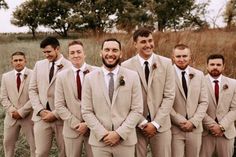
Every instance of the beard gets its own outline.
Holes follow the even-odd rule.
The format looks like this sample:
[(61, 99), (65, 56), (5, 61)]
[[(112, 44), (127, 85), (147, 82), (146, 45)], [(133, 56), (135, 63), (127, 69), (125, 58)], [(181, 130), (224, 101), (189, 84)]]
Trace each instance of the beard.
[(103, 57), (102, 60), (103, 63), (106, 67), (111, 69), (115, 67), (119, 64), (120, 60), (120, 58), (119, 58), (114, 62), (116, 63), (111, 64), (107, 63)]
[(209, 74), (213, 77), (217, 77), (221, 75), (222, 73), (219, 71), (215, 69), (214, 69), (210, 71), (209, 70)]

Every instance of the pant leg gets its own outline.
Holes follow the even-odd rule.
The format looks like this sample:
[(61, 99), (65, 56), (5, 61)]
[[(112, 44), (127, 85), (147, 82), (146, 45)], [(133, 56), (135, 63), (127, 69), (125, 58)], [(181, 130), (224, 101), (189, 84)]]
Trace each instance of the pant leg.
[(216, 141), (216, 153), (218, 157), (231, 157), (233, 156), (234, 148), (234, 138), (232, 139), (227, 139), (223, 136), (224, 137), (215, 137), (217, 138)]
[(84, 146), (86, 154), (87, 157), (93, 157), (92, 148), (91, 150), (91, 145), (88, 143), (89, 137), (84, 137)]
[(127, 146), (119, 144), (119, 145), (112, 147), (111, 146), (113, 157), (134, 157), (135, 155), (135, 148), (134, 144), (133, 146)]
[(187, 132), (186, 135), (185, 150), (185, 157), (199, 157), (201, 147), (202, 135), (201, 133), (197, 133)]
[[(107, 146), (102, 147), (96, 146), (91, 146), (93, 155), (95, 157), (113, 157), (112, 151), (111, 147)], [(127, 157), (129, 156), (124, 156)]]
[(202, 141), (200, 153), (200, 157), (211, 157), (213, 154), (215, 150), (216, 146), (216, 137), (213, 137), (213, 136), (209, 134), (205, 136), (202, 136)]
[(171, 132), (169, 129), (168, 131), (162, 132), (158, 132), (154, 137), (150, 138), (150, 144), (152, 155), (152, 157), (171, 157)]
[(31, 157), (35, 157), (35, 149), (36, 151), (34, 136), (33, 125), (34, 127), (33, 123), (30, 118), (28, 118), (20, 121), (23, 134), (26, 136), (26, 139), (30, 147), (30, 151)]
[(147, 146), (149, 141), (148, 138), (147, 138), (142, 134), (141, 130), (137, 128), (136, 130), (137, 134), (137, 144), (135, 146), (135, 156), (138, 157), (146, 157), (147, 155)]
[(52, 145), (53, 129), (51, 127), (50, 123), (47, 123), (42, 120), (35, 122), (34, 125), (35, 144), (36, 148), (36, 157), (48, 157), (49, 155), (50, 150)]
[(65, 146), (66, 154), (67, 157), (81, 157), (82, 155), (83, 139), (83, 137), (81, 136), (76, 137), (78, 138), (70, 138), (64, 137)]
[(14, 157), (15, 147), (16, 142), (19, 136), (20, 128), (20, 126), (17, 121), (13, 126), (11, 126), (6, 123), (4, 123), (4, 131), (3, 135), (4, 135), (3, 141), (4, 151), (5, 157)]
[(59, 153), (58, 157), (66, 157), (65, 148), (64, 138), (62, 133), (63, 129), (63, 123), (58, 123), (58, 121), (55, 121), (57, 122), (53, 122), (55, 123), (51, 125), (54, 125), (52, 126), (55, 133), (55, 134), (57, 145), (59, 149)]
[(185, 133), (181, 131), (180, 132), (176, 134), (172, 134), (172, 137), (171, 150), (172, 148), (171, 152), (172, 150), (171, 154), (172, 152), (172, 157), (185, 157)]

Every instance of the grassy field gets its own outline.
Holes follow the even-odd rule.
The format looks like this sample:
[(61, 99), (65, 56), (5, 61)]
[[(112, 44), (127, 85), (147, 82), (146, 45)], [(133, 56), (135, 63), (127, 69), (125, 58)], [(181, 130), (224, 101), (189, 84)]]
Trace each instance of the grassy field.
[[(236, 73), (235, 69), (236, 63), (236, 32), (231, 31), (215, 30), (205, 30), (207, 31), (191, 32), (193, 31), (177, 32), (168, 32), (162, 33), (158, 32), (154, 33), (155, 49), (157, 53), (165, 56), (170, 57), (172, 48), (177, 44), (181, 43), (186, 44), (192, 49), (192, 66), (193, 66), (205, 72), (206, 59), (209, 54), (216, 53), (220, 53), (224, 55), (226, 59), (226, 64), (225, 75), (230, 76), (228, 77), (236, 78)], [(24, 51), (27, 56), (28, 64), (27, 66), (32, 69), (36, 61), (43, 58), (43, 56), (39, 46), (41, 39), (34, 40), (30, 39), (24, 35), (7, 35), (2, 34), (0, 37), (0, 51), (1, 55), (0, 70), (0, 76), (5, 72), (11, 69), (10, 61), (10, 57), (13, 52), (18, 51)], [(111, 37), (115, 37), (122, 41), (123, 46), (124, 60), (134, 55), (135, 55), (135, 50), (132, 44), (132, 35), (126, 34), (108, 34), (98, 37), (92, 37), (88, 36), (85, 38), (79, 38), (84, 44), (86, 55), (87, 62), (94, 65), (101, 65), (101, 63), (99, 55), (101, 43), (105, 38)], [(24, 137), (21, 136), (17, 146), (16, 157), (25, 157), (29, 156), (28, 146), (25, 141)], [(4, 156), (3, 153), (2, 143), (3, 135), (3, 125), (4, 111), (0, 106), (0, 157)], [(61, 52), (67, 57), (67, 47), (68, 41), (73, 39), (60, 39), (61, 47)], [(54, 157), (56, 151), (55, 144), (50, 156)], [(75, 34), (72, 38), (77, 38)]]

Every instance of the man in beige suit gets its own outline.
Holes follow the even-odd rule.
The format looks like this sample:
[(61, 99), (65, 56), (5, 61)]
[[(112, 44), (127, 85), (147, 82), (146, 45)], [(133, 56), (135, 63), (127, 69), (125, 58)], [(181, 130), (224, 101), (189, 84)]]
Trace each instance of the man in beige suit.
[(1, 84), (1, 103), (5, 109), (6, 113), (4, 123), (4, 137), (3, 141), (5, 157), (14, 157), (14, 151), (16, 142), (19, 136), (20, 130), (25, 134), (27, 142), (29, 143), (31, 157), (35, 157), (35, 145), (33, 131), (33, 123), (31, 119), (32, 113), (32, 109), (31, 104), (29, 99), (28, 90), (29, 81), (32, 73), (32, 71), (26, 67), (26, 58), (24, 53), (17, 51), (11, 55), (11, 62), (14, 70), (3, 74)]
[(83, 80), (85, 75), (95, 68), (85, 63), (85, 57), (86, 57), (83, 46), (83, 43), (78, 40), (73, 40), (75, 41), (70, 42), (68, 48), (68, 57), (72, 64), (71, 68), (69, 68), (60, 73), (57, 77), (55, 89), (55, 106), (56, 110), (59, 115), (64, 121), (63, 133), (64, 137), (66, 152), (67, 157), (80, 157), (82, 154), (83, 142), (86, 150), (87, 157), (92, 157), (91, 147), (88, 143), (89, 130), (87, 126), (82, 117), (81, 110), (81, 91)]
[(82, 115), (85, 121), (91, 130), (89, 140), (89, 142), (92, 146), (92, 150), (94, 157), (134, 157), (135, 148), (134, 148), (137, 141), (137, 135), (136, 137), (135, 127), (140, 119), (143, 112), (141, 87), (137, 73), (129, 70), (118, 65), (121, 55), (121, 45), (119, 41), (115, 39), (107, 39), (102, 43), (101, 57), (104, 65), (99, 69), (87, 74), (83, 85), (82, 96)]
[(36, 62), (30, 82), (29, 87), (29, 95), (32, 106), (34, 110), (32, 119), (34, 122), (34, 129), (36, 149), (36, 157), (45, 157), (49, 156), (49, 152), (52, 144), (53, 134), (54, 132), (56, 138), (57, 144), (60, 150), (59, 157), (65, 157), (65, 149), (63, 137), (62, 133), (63, 123), (55, 109), (54, 103), (54, 99), (55, 83), (56, 75), (61, 71), (71, 66), (71, 63), (63, 57), (59, 50), (60, 46), (59, 42), (56, 38), (52, 37), (48, 37), (41, 42), (40, 46), (43, 50), (43, 53), (46, 59), (42, 60)]
[(187, 45), (179, 44), (174, 47), (172, 54), (172, 58), (174, 63), (175, 74), (176, 80), (176, 90), (175, 99), (172, 112), (171, 111), (172, 131), (172, 157), (199, 157), (200, 150), (201, 146), (201, 137), (203, 129), (202, 126), (202, 119), (204, 118), (208, 105), (207, 92), (207, 88), (204, 79), (204, 74), (200, 71), (189, 66), (191, 58), (191, 54), (190, 49)]
[(159, 55), (154, 54), (154, 42), (152, 32), (145, 28), (141, 28), (134, 32), (133, 37), (134, 45), (137, 51), (137, 55), (122, 63), (122, 66), (126, 67), (137, 72), (139, 75), (141, 81), (143, 97), (143, 102), (144, 110), (142, 118), (137, 128), (138, 142), (136, 146), (136, 157), (146, 157), (147, 153), (147, 145), (150, 144), (151, 151), (153, 157), (171, 157), (171, 135), (170, 126), (171, 128), (170, 115), (175, 95), (174, 72), (172, 66), (171, 60)]
[(234, 122), (236, 119), (236, 84), (235, 80), (229, 78), (222, 75), (225, 65), (224, 59), (223, 55), (219, 54), (213, 54), (208, 57), (207, 62), (207, 69), (208, 73), (205, 78), (206, 83), (208, 87), (208, 93), (209, 105), (206, 116), (204, 117), (203, 122), (204, 130), (202, 138), (202, 146), (200, 156), (203, 157), (212, 157), (214, 153), (217, 157), (232, 157), (234, 148), (234, 139), (236, 135), (235, 127)]

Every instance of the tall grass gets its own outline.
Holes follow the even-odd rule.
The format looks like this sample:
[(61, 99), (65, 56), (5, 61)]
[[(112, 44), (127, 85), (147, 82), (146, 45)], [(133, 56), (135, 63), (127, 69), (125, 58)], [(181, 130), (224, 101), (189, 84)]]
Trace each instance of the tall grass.
[[(159, 54), (167, 57), (171, 57), (171, 52), (173, 47), (177, 44), (182, 43), (187, 45), (191, 48), (192, 52), (192, 66), (197, 68), (206, 72), (205, 68), (206, 64), (206, 59), (209, 54), (216, 53), (220, 53), (224, 55), (226, 59), (226, 65), (225, 74), (231, 77), (236, 78), (236, 73), (235, 69), (236, 61), (236, 32), (225, 31), (221, 30), (205, 30), (207, 31), (191, 32), (193, 31), (177, 32), (164, 32), (166, 33), (158, 32), (154, 33), (155, 48), (155, 52)], [(29, 38), (25, 38), (25, 35), (0, 35), (0, 52), (1, 56), (0, 67), (0, 76), (5, 72), (11, 70), (10, 58), (11, 54), (16, 51), (24, 51), (26, 54), (28, 63), (27, 66), (32, 69), (36, 61), (43, 58), (43, 55), (39, 46), (40, 40), (41, 42), (43, 36), (40, 37), (40, 39), (33, 40)], [(79, 38), (84, 44), (84, 48), (86, 52), (86, 59), (89, 64), (96, 65), (101, 65), (101, 60), (99, 54), (102, 41), (106, 38), (110, 37), (114, 37), (118, 39), (122, 42), (123, 55), (124, 59), (126, 59), (136, 54), (135, 50), (133, 46), (132, 35), (130, 34), (105, 34), (98, 37), (90, 36), (88, 34), (86, 38)], [(24, 137), (22, 135), (17, 145), (16, 157), (29, 156), (29, 149)], [(68, 41), (73, 39), (60, 39), (61, 47), (61, 52), (67, 57), (67, 47)], [(2, 143), (3, 133), (3, 122), (4, 114), (3, 110), (0, 110), (0, 143)], [(55, 144), (54, 145), (51, 153), (54, 157), (57, 151)], [(3, 151), (2, 144), (0, 144), (0, 156), (4, 156)], [(77, 38), (75, 34), (72, 38)]]

